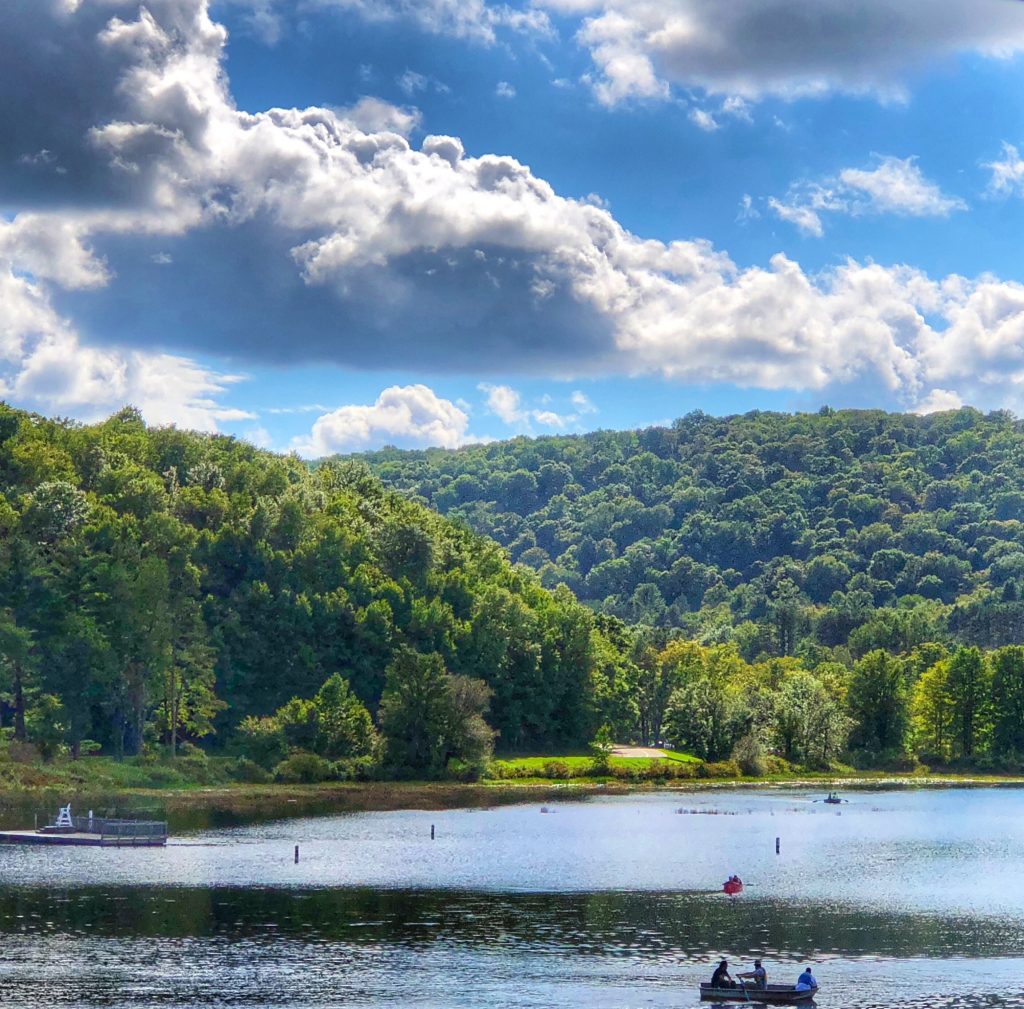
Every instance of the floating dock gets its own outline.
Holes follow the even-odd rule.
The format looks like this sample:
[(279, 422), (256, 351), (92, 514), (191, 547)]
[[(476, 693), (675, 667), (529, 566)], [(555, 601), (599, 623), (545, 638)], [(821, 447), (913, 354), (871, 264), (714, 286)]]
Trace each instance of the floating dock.
[(69, 805), (61, 809), (54, 823), (35, 830), (0, 831), (0, 844), (78, 846), (121, 847), (151, 847), (166, 845), (169, 827), (165, 821), (146, 821), (95, 817), (90, 810), (88, 817), (72, 816)]
[(41, 831), (25, 830), (23, 831), (0, 831), (0, 844), (75, 846), (114, 846), (118, 847), (131, 846), (165, 846), (167, 839), (166, 832), (162, 836), (148, 835), (124, 835), (118, 836), (84, 832), (45, 833)]

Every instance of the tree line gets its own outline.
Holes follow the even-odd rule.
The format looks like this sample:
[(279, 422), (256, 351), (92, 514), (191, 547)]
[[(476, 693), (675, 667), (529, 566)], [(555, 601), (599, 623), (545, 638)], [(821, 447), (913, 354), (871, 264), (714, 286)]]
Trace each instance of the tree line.
[(616, 738), (665, 743), (709, 761), (733, 760), (749, 775), (784, 770), (790, 765), (824, 769), (846, 761), (861, 767), (967, 766), (1014, 770), (1024, 767), (1024, 646), (1012, 645), (986, 652), (971, 646), (950, 647), (929, 641), (900, 656), (877, 648), (849, 665), (827, 660), (810, 667), (796, 657), (766, 658), (747, 663), (734, 643), (707, 645), (676, 637), (660, 644), (649, 632), (620, 624), (607, 630), (625, 646), (618, 657), (609, 654), (601, 670), (598, 697), (602, 717)]
[[(245, 754), (252, 774), (303, 780), (330, 775), (435, 776), (480, 773), (490, 753), (577, 753), (595, 738), (667, 743), (710, 761), (733, 760), (747, 768), (911, 761), (1011, 766), (1018, 760), (1022, 670), (1018, 562), (1024, 562), (1024, 524), (1016, 509), (1024, 442), (1013, 417), (963, 410), (928, 418), (866, 413), (683, 419), (670, 429), (481, 446), (455, 453), (397, 453), (309, 464), (228, 438), (146, 426), (130, 407), (92, 426), (0, 407), (0, 740), (51, 755), (173, 753), (184, 744)], [(500, 539), (535, 528), (543, 542), (577, 539), (545, 561), (469, 527), (512, 514)], [(498, 499), (433, 511), (445, 492), (466, 496), (470, 474), (509, 506), (511, 487), (527, 488), (513, 512), (498, 512)], [(600, 599), (587, 597), (592, 572), (634, 569), (641, 583)], [(615, 511), (630, 502), (673, 511), (657, 535)], [(653, 610), (624, 605), (636, 596), (654, 600)], [(589, 542), (609, 556), (587, 562)]]
[[(590, 745), (590, 773), (608, 773), (612, 741), (631, 741), (683, 751), (703, 760), (707, 774), (759, 776), (798, 769), (829, 769), (849, 762), (863, 768), (967, 767), (1018, 772), (1024, 765), (1024, 645), (1005, 646), (987, 653), (973, 647), (926, 643), (901, 656), (876, 648), (849, 666), (825, 661), (810, 669), (794, 656), (745, 662), (735, 644), (705, 645), (676, 636), (659, 641), (644, 628), (630, 628), (613, 618), (597, 618), (606, 647), (591, 672), (596, 721), (600, 725)], [(377, 723), (337, 673), (311, 699), (293, 698), (272, 716), (245, 719), (239, 729), (241, 749), (257, 766), (283, 780), (322, 780), (330, 777), (462, 774), (473, 778), (486, 772), (495, 734), (486, 721), (491, 691), (483, 681), (448, 674), (437, 656), (424, 656), (405, 650), (390, 665)], [(549, 766), (563, 777), (571, 776), (567, 766), (555, 760)], [(686, 774), (700, 773), (699, 766), (685, 765)]]

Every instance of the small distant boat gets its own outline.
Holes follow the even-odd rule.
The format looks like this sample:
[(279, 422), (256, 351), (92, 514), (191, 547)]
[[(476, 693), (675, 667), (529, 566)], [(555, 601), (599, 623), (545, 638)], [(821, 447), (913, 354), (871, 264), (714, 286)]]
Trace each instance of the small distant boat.
[(831, 793), (824, 799), (822, 801), (827, 804), (840, 804), (847, 800), (840, 798), (835, 792)]
[(717, 988), (707, 983), (700, 983), (700, 1001), (727, 1002), (745, 1002), (776, 1005), (790, 1005), (810, 1002), (818, 992), (820, 988), (798, 990), (788, 985), (770, 984), (765, 988), (744, 987), (728, 988)]
[(731, 896), (735, 896), (743, 891), (743, 883), (736, 875), (728, 879), (723, 885), (722, 889), (724, 893)]

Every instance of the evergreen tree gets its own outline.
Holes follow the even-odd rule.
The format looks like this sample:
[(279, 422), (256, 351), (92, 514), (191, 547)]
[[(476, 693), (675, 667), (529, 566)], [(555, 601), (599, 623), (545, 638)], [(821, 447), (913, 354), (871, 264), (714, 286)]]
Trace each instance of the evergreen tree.
[(851, 744), (876, 753), (889, 752), (903, 753), (909, 727), (909, 693), (904, 662), (879, 649), (871, 652), (855, 663), (849, 684), (848, 701), (849, 714), (856, 724), (851, 739)]
[(1002, 648), (993, 653), (990, 658), (992, 674), (991, 688), (992, 734), (992, 749), (999, 757), (1010, 757), (1016, 760), (1024, 758), (1024, 647), (1016, 645)]
[(960, 647), (950, 659), (946, 679), (946, 690), (950, 703), (951, 731), (951, 753), (954, 758), (970, 759), (976, 756), (985, 746), (990, 725), (989, 721), (990, 671), (985, 657), (979, 649)]

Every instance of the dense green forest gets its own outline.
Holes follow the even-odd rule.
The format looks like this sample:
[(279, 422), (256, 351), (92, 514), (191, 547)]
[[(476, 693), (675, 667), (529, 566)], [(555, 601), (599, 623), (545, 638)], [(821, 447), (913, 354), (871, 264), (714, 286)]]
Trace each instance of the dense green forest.
[(787, 415), (758, 412), (720, 419), (693, 412), (668, 428), (514, 440), (447, 451), (405, 452), (389, 449), (364, 457), (385, 483), (500, 542), (519, 565), (535, 569), (546, 586), (566, 585), (595, 611), (617, 649), (617, 672), (602, 682), (603, 714), (619, 735), (666, 739), (711, 760), (737, 755), (754, 767), (765, 753), (817, 767), (843, 756), (866, 765), (910, 759), (1018, 765), (1024, 748), (1024, 554), (1024, 426), (1011, 415), (964, 409), (927, 416), (824, 409), (815, 414)]
[(923, 416), (825, 409), (816, 414), (788, 415), (758, 412), (720, 419), (694, 412), (667, 428), (507, 441), (449, 451), (380, 451), (365, 458), (386, 483), (504, 545), (514, 561), (537, 570), (546, 586), (564, 584), (596, 610), (634, 624), (675, 629), (704, 644), (734, 642), (748, 662), (760, 656), (799, 655), (816, 663), (825, 651), (846, 664), (876, 648), (905, 652), (928, 640), (996, 648), (1024, 639), (1024, 426), (1004, 411), (985, 415), (969, 409)]
[(529, 570), (513, 567), (495, 544), (384, 488), (362, 464), (334, 463), (311, 470), (297, 458), (270, 454), (233, 439), (146, 427), (132, 408), (90, 427), (0, 407), (0, 714), (15, 743), (29, 742), (46, 753), (64, 746), (138, 755), (145, 747), (208, 739), (215, 745), (283, 730), (294, 747), (322, 746), (325, 756), (364, 756), (375, 748), (374, 727), (353, 708), (353, 698), (389, 732), (380, 744), (394, 771), (439, 773), (450, 758), (487, 752), (493, 728), (506, 748), (578, 747), (593, 735), (597, 715), (590, 681), (594, 651), (603, 645), (592, 615), (564, 589), (547, 592)]
[(130, 407), (94, 426), (44, 418), (0, 406), (0, 781), (12, 762), (96, 753), (152, 762), (219, 752), (242, 780), (308, 781), (352, 777), (518, 776), (515, 762), (490, 762), (491, 753), (592, 754), (588, 773), (611, 772), (609, 742), (664, 742), (700, 759), (647, 767), (652, 777), (780, 773), (795, 767), (956, 765), (1019, 768), (1024, 758), (1024, 647), (1019, 646), (1024, 584), (1024, 436), (1012, 416), (963, 410), (931, 417), (824, 411), (814, 416), (685, 417), (670, 429), (503, 443), (450, 452), (384, 453), (311, 465), (228, 438), (148, 427)]

